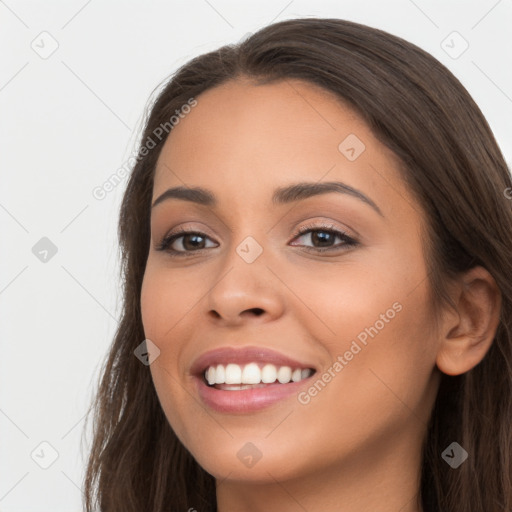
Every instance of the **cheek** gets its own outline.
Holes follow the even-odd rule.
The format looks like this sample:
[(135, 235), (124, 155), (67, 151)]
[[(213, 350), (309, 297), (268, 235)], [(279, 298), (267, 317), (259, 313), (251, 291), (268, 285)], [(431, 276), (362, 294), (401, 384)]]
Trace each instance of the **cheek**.
[(400, 302), (403, 296), (400, 290), (401, 283), (397, 283), (389, 271), (388, 266), (384, 264), (388, 260), (383, 253), (381, 258), (373, 256), (371, 261), (356, 261), (336, 266), (332, 265), (318, 266), (313, 271), (301, 273), (297, 288), (302, 291), (298, 295), (303, 303), (304, 314), (299, 315), (300, 322), (308, 322), (304, 327), (313, 337), (321, 341), (330, 352), (342, 353), (349, 349), (351, 340), (359, 336), (364, 342), (366, 329), (377, 323), (379, 331), (388, 326), (389, 322), (398, 315), (397, 309), (401, 309)]
[(418, 402), (434, 368), (437, 346), (433, 332), (431, 312), (428, 307), (428, 282), (421, 252), (409, 245), (409, 249), (383, 251), (377, 258), (373, 252), (371, 262), (343, 267), (338, 274), (316, 273), (302, 278), (302, 289), (307, 291), (305, 303), (311, 308), (299, 317), (303, 327), (327, 354), (323, 374), (333, 394), (325, 392), (324, 401), (336, 403), (342, 395), (358, 412), (358, 403), (371, 402), (379, 409), (379, 404), (386, 403), (388, 408), (393, 402), (400, 407), (400, 401), (396, 398), (410, 399), (412, 404)]
[(170, 341), (177, 338), (173, 335), (172, 327), (178, 322), (178, 317), (183, 316), (181, 303), (176, 296), (176, 283), (171, 283), (163, 276), (148, 266), (145, 273), (141, 291), (141, 314), (145, 337), (155, 343), (160, 351), (159, 356), (153, 361), (149, 367), (157, 396), (168, 420), (176, 434), (180, 438), (185, 429), (180, 417), (176, 412), (180, 410), (180, 405), (177, 399), (180, 395), (175, 392), (175, 384), (179, 378), (177, 371), (179, 348), (177, 344)]
[(205, 293), (191, 285), (191, 279), (182, 273), (163, 268), (148, 260), (141, 290), (141, 314), (145, 337), (155, 343), (161, 352), (150, 366), (151, 373), (157, 395), (168, 420), (179, 438), (184, 442), (186, 437), (186, 430), (182, 413), (190, 407), (189, 395), (183, 392), (183, 379), (185, 379), (185, 369), (179, 366), (187, 346), (186, 340), (193, 338), (195, 323), (190, 321), (191, 316), (197, 313), (194, 307), (199, 307), (198, 301)]
[(172, 272), (160, 269), (156, 265), (152, 265), (148, 262), (141, 289), (141, 315), (145, 334), (147, 338), (162, 341), (168, 338), (171, 334), (174, 326), (190, 312), (198, 298), (193, 288), (181, 279), (179, 272)]
[[(301, 433), (303, 445), (319, 446), (326, 460), (336, 460), (352, 448), (356, 451), (362, 447), (363, 440), (369, 451), (383, 446), (384, 439), (414, 431), (427, 423), (431, 404), (431, 392), (430, 383), (435, 357), (435, 345), (428, 335), (429, 314), (424, 305), (425, 287), (420, 285), (415, 292), (407, 297), (397, 289), (376, 291), (365, 301), (359, 296), (343, 302), (344, 308), (336, 322), (333, 316), (332, 325), (337, 334), (336, 340), (325, 346), (328, 350), (330, 360), (300, 398), (299, 414), (304, 427)], [(338, 441), (323, 444), (318, 442), (320, 436)]]

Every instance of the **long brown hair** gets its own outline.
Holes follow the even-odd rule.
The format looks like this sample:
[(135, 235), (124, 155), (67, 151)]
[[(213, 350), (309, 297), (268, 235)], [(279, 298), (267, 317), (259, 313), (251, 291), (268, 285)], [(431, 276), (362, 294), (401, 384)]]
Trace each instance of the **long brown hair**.
[[(330, 91), (361, 115), (377, 138), (397, 155), (404, 178), (428, 222), (424, 253), (428, 265), (431, 296), (437, 312), (442, 305), (450, 305), (445, 283), (478, 264), (490, 271), (502, 293), (501, 318), (493, 344), (481, 362), (467, 373), (455, 377), (443, 374), (424, 443), (420, 497), (424, 512), (488, 512), (512, 510), (512, 337), (512, 226), (511, 175), (487, 121), (467, 91), (446, 67), (417, 46), (378, 29), (339, 19), (306, 18), (289, 20), (269, 25), (236, 45), (228, 45), (195, 58), (180, 68), (162, 88), (146, 115), (140, 150), (128, 182), (121, 207), (119, 225), (124, 300), (121, 319), (103, 370), (93, 405), (93, 438), (84, 483), (87, 512), (97, 505), (102, 512), (216, 511), (215, 479), (200, 467), (173, 432), (158, 401), (149, 369), (134, 356), (134, 350), (145, 338), (141, 320), (140, 293), (150, 243), (150, 210), (155, 164), (166, 138), (159, 130), (186, 102), (207, 90), (238, 77), (250, 78), (256, 85), (290, 79), (302, 79)], [(453, 470), (440, 455), (455, 440), (470, 454), (459, 468)], [(149, 138), (156, 144), (148, 152)]]

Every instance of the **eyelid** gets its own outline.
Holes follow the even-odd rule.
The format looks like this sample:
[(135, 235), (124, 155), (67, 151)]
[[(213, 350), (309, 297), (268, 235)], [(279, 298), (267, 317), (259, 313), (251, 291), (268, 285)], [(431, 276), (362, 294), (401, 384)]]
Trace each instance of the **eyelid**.
[[(350, 238), (355, 239), (360, 236), (356, 233), (355, 235), (351, 235), (350, 230), (338, 226), (331, 221), (319, 220), (317, 221), (310, 221), (309, 223), (302, 225), (294, 230), (292, 237), (293, 240), (298, 236), (305, 234), (309, 230), (318, 230), (322, 229), (329, 230), (338, 231)], [(205, 228), (187, 227), (189, 223), (185, 223), (178, 226), (179, 227), (173, 228), (159, 239), (164, 240), (176, 235), (181, 234), (185, 235), (197, 232), (206, 235), (212, 240), (215, 238), (209, 234)]]
[(181, 224), (167, 232), (162, 238), (167, 238), (174, 235), (183, 233), (188, 234), (194, 232), (202, 233), (206, 235), (212, 239), (216, 236), (210, 234), (211, 230), (209, 228), (201, 226), (202, 227), (190, 226), (191, 222), (186, 222)]
[[(361, 245), (358, 237), (351, 236), (345, 229), (337, 226), (332, 221), (310, 222), (309, 224), (303, 225), (295, 231), (291, 241), (316, 231), (325, 232), (329, 232), (342, 240), (342, 243), (331, 247), (319, 247), (303, 246), (300, 244), (290, 244), (293, 246), (302, 247), (302, 251), (320, 254), (334, 252), (338, 252)], [(181, 225), (166, 234), (156, 245), (155, 250), (166, 252), (172, 257), (186, 257), (203, 253), (206, 249), (210, 249), (213, 247), (206, 247), (193, 250), (183, 250), (170, 249), (170, 246), (183, 237), (189, 235), (196, 235), (214, 242), (214, 244), (219, 244), (209, 234), (199, 229), (187, 228)]]
[[(347, 228), (346, 225), (338, 225), (335, 221), (323, 219), (322, 215), (312, 216), (305, 220), (294, 221), (293, 225), (299, 225), (304, 222), (308, 223), (294, 229), (294, 237), (301, 234), (303, 230), (307, 228), (314, 229), (328, 229), (340, 231), (350, 237), (359, 239), (360, 237), (359, 233), (354, 228)], [(190, 221), (179, 225), (168, 232), (161, 238), (165, 238), (184, 231), (191, 232), (199, 231), (213, 239), (216, 235), (209, 234), (210, 229), (206, 227), (201, 227), (197, 228), (194, 226), (190, 227), (189, 224), (194, 223), (194, 221)], [(292, 229), (292, 222), (285, 225), (286, 230)], [(234, 230), (228, 228), (230, 235)], [(276, 227), (274, 226), (268, 231), (271, 231)]]
[(345, 236), (354, 240), (358, 240), (360, 235), (356, 234), (352, 235), (351, 231), (337, 225), (331, 221), (312, 221), (309, 223), (301, 226), (295, 230), (294, 238), (298, 236), (302, 235), (310, 231), (319, 230), (334, 231), (339, 232)]

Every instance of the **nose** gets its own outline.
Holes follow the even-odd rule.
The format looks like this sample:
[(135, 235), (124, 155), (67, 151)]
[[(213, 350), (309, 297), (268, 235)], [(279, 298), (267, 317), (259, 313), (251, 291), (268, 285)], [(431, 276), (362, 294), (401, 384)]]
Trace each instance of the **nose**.
[(250, 263), (246, 263), (235, 253), (234, 257), (229, 259), (229, 263), (224, 267), (222, 273), (211, 286), (206, 302), (209, 316), (217, 325), (240, 325), (246, 322), (256, 322), (260, 323), (274, 320), (282, 315), (284, 309), (282, 291), (282, 285), (264, 263), (262, 258)]

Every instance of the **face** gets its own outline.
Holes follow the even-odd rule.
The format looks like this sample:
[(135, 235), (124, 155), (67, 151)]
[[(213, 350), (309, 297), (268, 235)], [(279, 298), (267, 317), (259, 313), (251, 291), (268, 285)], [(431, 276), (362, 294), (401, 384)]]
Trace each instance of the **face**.
[[(437, 344), (428, 303), (428, 279), (422, 244), (424, 218), (418, 205), (401, 180), (394, 155), (373, 136), (363, 120), (327, 92), (303, 81), (292, 80), (258, 87), (246, 81), (230, 82), (197, 96), (197, 105), (171, 132), (160, 155), (155, 173), (153, 202), (161, 198), (151, 211), (151, 242), (141, 295), (144, 334), (161, 350), (150, 369), (160, 402), (174, 432), (202, 467), (216, 477), (259, 482), (288, 479), (354, 464), (364, 472), (393, 449), (418, 454), (439, 381), (435, 368)], [(171, 193), (161, 195), (173, 187), (202, 188), (210, 195)], [(305, 187), (285, 190), (302, 182)]]

